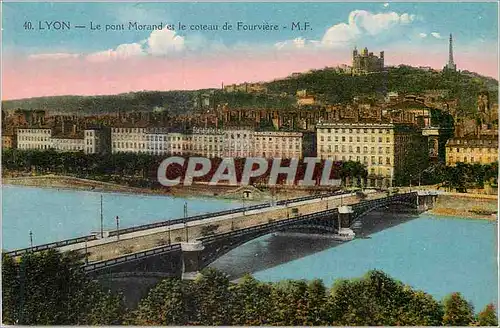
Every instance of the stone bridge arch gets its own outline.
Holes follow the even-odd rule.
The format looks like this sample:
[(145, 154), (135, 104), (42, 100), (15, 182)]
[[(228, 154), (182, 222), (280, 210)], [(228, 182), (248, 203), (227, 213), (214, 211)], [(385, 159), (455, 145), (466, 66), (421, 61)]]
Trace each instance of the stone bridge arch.
[(369, 208), (356, 211), (353, 213), (353, 217), (350, 223), (350, 227), (352, 227), (353, 226), (355, 222), (359, 222), (364, 217), (371, 212), (377, 209), (379, 209), (385, 207), (392, 207), (396, 205), (401, 205), (407, 208), (417, 210), (418, 208), (417, 204), (412, 202), (404, 201), (394, 200), (388, 203), (380, 203), (370, 207)]
[(232, 237), (227, 234), (216, 236), (216, 238), (203, 241), (204, 248), (200, 255), (200, 269), (205, 268), (206, 267), (219, 258), (231, 251), (253, 240), (266, 235), (278, 232), (291, 231), (298, 231), (302, 232), (307, 231), (321, 233), (334, 233), (336, 229), (337, 214), (332, 214), (331, 216), (307, 222), (301, 221), (291, 222), (287, 224), (286, 220), (280, 221), (281, 225), (275, 225), (256, 230), (241, 234), (234, 234)]

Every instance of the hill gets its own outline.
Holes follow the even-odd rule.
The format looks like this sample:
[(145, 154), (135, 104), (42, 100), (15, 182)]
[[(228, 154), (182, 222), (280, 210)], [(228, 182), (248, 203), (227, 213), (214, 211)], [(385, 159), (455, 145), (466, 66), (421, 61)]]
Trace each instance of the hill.
[(333, 69), (313, 70), (306, 73), (280, 80), (276, 80), (266, 84), (270, 93), (278, 93), (282, 92), (291, 93), (304, 89), (313, 94), (320, 100), (326, 103), (350, 103), (354, 97), (369, 97), (376, 98), (388, 92), (396, 92), (404, 94), (413, 94), (418, 95), (430, 90), (447, 90), (447, 95), (444, 100), (459, 99), (459, 108), (468, 111), (475, 109), (478, 95), (481, 91), (489, 91), (491, 100), (497, 103), (498, 95), (498, 81), (467, 71), (457, 72), (429, 70), (402, 65), (398, 67), (388, 67), (387, 72), (360, 76), (350, 76)]
[(315, 95), (321, 103), (328, 104), (349, 103), (356, 97), (379, 98), (389, 92), (418, 95), (430, 90), (445, 90), (446, 95), (442, 100), (458, 99), (458, 110), (467, 115), (474, 115), (478, 94), (484, 91), (489, 91), (491, 102), (496, 103), (498, 98), (498, 81), (475, 73), (466, 71), (456, 72), (430, 70), (401, 65), (397, 67), (388, 67), (386, 72), (361, 76), (351, 76), (332, 68), (313, 70), (287, 78), (264, 83), (268, 90), (267, 94), (254, 94), (242, 92), (229, 93), (214, 89), (191, 91), (149, 91), (103, 96), (67, 96), (47, 97), (2, 101), (2, 109), (44, 109), (53, 113), (91, 114), (134, 111), (150, 111), (160, 108), (168, 111), (173, 114), (189, 113), (200, 106), (202, 95), (209, 95), (210, 107), (226, 103), (233, 108), (289, 108), (295, 105), (295, 95), (298, 90), (304, 90)]
[(159, 108), (168, 110), (174, 114), (182, 113), (192, 109), (194, 105), (194, 95), (198, 93), (197, 91), (145, 91), (143, 92), (134, 92), (115, 95), (93, 96), (63, 96), (39, 97), (26, 99), (2, 101), (2, 110), (9, 110), (21, 109), (28, 110), (45, 110), (51, 113), (60, 114), (83, 114), (87, 115), (104, 113), (138, 111), (151, 111)]

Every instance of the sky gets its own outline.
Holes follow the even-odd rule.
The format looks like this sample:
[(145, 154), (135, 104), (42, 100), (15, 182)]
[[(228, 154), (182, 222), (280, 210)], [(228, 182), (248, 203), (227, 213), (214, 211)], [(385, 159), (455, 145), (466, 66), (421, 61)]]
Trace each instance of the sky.
[[(385, 50), (385, 65), (429, 66), (440, 70), (447, 62), (449, 35), (453, 33), (454, 59), (459, 69), (472, 71), (498, 79), (498, 3), (481, 3), (218, 3), (7, 3), (3, 2), (2, 67), (2, 100), (43, 96), (112, 94), (144, 90), (171, 90), (213, 88), (235, 83), (266, 81), (287, 76), (294, 72), (300, 72), (345, 64), (350, 65), (352, 49), (367, 47), (376, 54)], [(278, 27), (273, 29), (238, 30), (238, 21), (243, 26), (253, 25)], [(138, 30), (133, 23), (140, 25), (161, 25), (161, 30)], [(57, 30), (55, 21), (69, 23), (70, 29)], [(217, 26), (218, 30), (198, 30), (202, 24), (209, 28)], [(222, 28), (231, 24), (232, 30)]]

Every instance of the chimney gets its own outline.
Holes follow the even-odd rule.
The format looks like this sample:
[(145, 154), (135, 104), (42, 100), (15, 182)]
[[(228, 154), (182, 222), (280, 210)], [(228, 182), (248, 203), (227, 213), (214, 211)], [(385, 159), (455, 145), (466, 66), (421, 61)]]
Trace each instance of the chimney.
[(72, 131), (73, 135), (76, 135), (77, 131), (77, 125), (75, 124), (73, 124), (73, 128)]
[(61, 133), (64, 134), (65, 132), (65, 126), (64, 117), (61, 117), (62, 122), (61, 125)]

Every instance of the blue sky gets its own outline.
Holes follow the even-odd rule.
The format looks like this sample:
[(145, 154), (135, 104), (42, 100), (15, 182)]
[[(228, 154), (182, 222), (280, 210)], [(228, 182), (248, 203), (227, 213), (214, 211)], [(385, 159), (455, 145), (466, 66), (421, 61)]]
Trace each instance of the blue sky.
[[(180, 3), (64, 3), (3, 3), (3, 84), (2, 95), (4, 99), (65, 94), (104, 94), (142, 90), (196, 89), (218, 87), (223, 83), (256, 82), (285, 77), (292, 73), (351, 63), (352, 47), (367, 48), (375, 53), (384, 50), (386, 66), (403, 64), (441, 69), (448, 59), (448, 36), (453, 33), (455, 62), (459, 69), (472, 71), (498, 79), (498, 4), (493, 2), (481, 3), (383, 3)], [(164, 29), (157, 31), (92, 31), (88, 29), (74, 29), (75, 25), (89, 25), (91, 21), (95, 24), (126, 24), (136, 21), (140, 24), (177, 24), (181, 22), (189, 27), (186, 31)], [(279, 31), (191, 31), (190, 24), (210, 24), (222, 26), (226, 21), (234, 25), (239, 21), (249, 24), (278, 24)], [(38, 22), (67, 20), (74, 28), (64, 31), (38, 30)], [(309, 22), (310, 29), (292, 31), (291, 22)], [(35, 29), (27, 31), (23, 24), (30, 21)]]
[[(315, 40), (321, 39), (326, 30), (333, 25), (346, 21), (350, 12), (354, 10), (364, 10), (375, 13), (393, 12), (414, 14), (418, 19), (412, 25), (412, 30), (427, 34), (436, 32), (446, 37), (450, 32), (454, 34), (457, 45), (477, 44), (480, 39), (489, 42), (497, 42), (498, 36), (497, 3), (389, 3), (388, 7), (381, 3), (252, 3), (90, 3), (3, 3), (3, 44), (6, 51), (27, 52), (65, 51), (90, 52), (115, 47), (120, 44), (132, 42), (148, 37), (148, 32), (91, 32), (84, 30), (74, 30), (64, 33), (52, 31), (25, 31), (22, 23), (26, 21), (55, 20), (69, 21), (75, 24), (85, 24), (91, 21), (107, 24), (116, 24), (134, 20), (147, 24), (155, 24), (159, 22), (180, 22), (205, 24), (242, 21), (256, 24), (264, 22), (281, 24), (288, 24), (293, 21), (309, 21), (312, 27), (310, 31), (296, 31), (284, 30), (277, 32), (239, 32), (235, 31), (203, 32), (180, 31), (176, 32), (182, 36), (201, 37), (205, 39), (220, 42), (227, 46), (239, 43), (250, 43), (269, 44), (298, 37)], [(376, 40), (378, 46), (382, 46), (390, 40)], [(400, 35), (403, 41), (406, 35)]]

